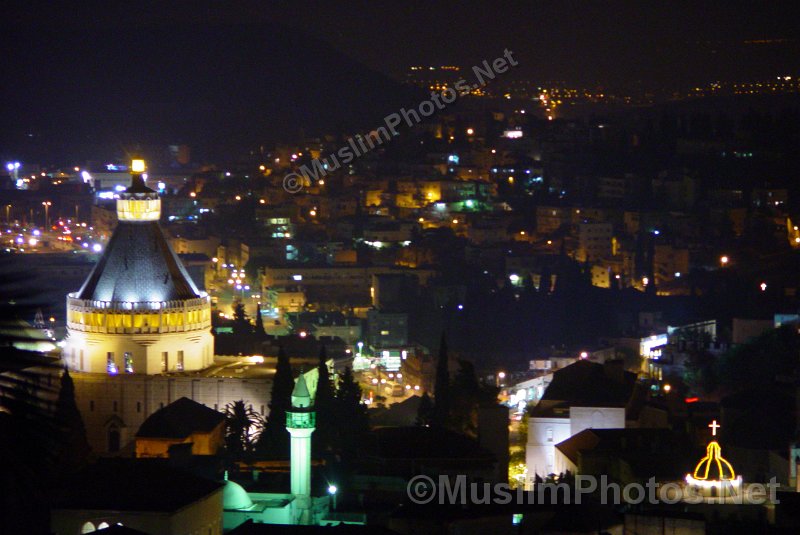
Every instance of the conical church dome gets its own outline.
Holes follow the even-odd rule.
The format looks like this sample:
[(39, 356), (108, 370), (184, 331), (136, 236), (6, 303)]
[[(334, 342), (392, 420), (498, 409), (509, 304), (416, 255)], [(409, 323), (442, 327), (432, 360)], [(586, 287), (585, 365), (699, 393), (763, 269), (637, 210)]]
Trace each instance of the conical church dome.
[(157, 302), (198, 298), (200, 293), (166, 239), (158, 223), (160, 215), (160, 200), (157, 193), (145, 185), (143, 178), (144, 161), (134, 160), (131, 186), (121, 195), (117, 202), (118, 225), (101, 258), (77, 295), (79, 299), (126, 303)]
[(177, 256), (167, 242), (162, 230), (157, 222), (138, 222), (120, 221), (95, 268), (76, 296), (80, 299), (104, 301), (139, 302), (160, 302), (201, 297), (200, 293)]
[(105, 250), (92, 272), (78, 292), (69, 295), (67, 299), (67, 339), (63, 354), (71, 369), (96, 373), (137, 373), (154, 374), (191, 371), (205, 368), (213, 363), (213, 339), (210, 332), (211, 320), (210, 300), (204, 292), (200, 292), (166, 239), (158, 223), (161, 207), (158, 193), (146, 187), (143, 178), (145, 168), (143, 160), (133, 160), (131, 185), (117, 200), (118, 224)]

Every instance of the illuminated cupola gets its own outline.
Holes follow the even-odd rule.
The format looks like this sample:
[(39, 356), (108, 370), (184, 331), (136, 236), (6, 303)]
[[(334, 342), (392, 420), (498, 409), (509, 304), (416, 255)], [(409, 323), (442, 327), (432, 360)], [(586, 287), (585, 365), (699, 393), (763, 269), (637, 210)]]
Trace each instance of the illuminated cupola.
[(136, 159), (131, 164), (132, 176), (131, 186), (120, 196), (116, 203), (117, 213), (119, 221), (139, 222), (158, 221), (160, 217), (161, 205), (158, 193), (148, 188), (144, 183), (145, 161)]
[(213, 339), (210, 333), (210, 301), (205, 293), (198, 290), (166, 239), (158, 222), (160, 215), (160, 200), (156, 192), (146, 187), (144, 180), (145, 165), (143, 160), (133, 160), (131, 185), (117, 200), (118, 224), (100, 259), (80, 290), (67, 297), (67, 339), (63, 354), (67, 364), (75, 370), (98, 373), (138, 373), (153, 374), (197, 370), (213, 364)]
[[(692, 474), (687, 474), (685, 479), (687, 484), (694, 488), (703, 496), (722, 497), (736, 495), (741, 491), (742, 477), (737, 477), (731, 464), (722, 455), (722, 449), (717, 440), (713, 439), (707, 446), (705, 457), (701, 458)], [(709, 426), (712, 430), (712, 437), (716, 436), (717, 429), (721, 426), (714, 420)]]

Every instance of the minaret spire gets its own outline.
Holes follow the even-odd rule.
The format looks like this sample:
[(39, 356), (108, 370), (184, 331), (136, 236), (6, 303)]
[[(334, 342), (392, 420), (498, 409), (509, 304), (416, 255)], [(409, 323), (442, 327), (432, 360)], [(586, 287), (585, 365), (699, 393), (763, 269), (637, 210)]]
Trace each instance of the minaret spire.
[(291, 407), (287, 413), (287, 430), (291, 436), (290, 442), (291, 460), (291, 492), (294, 496), (293, 506), (295, 523), (307, 525), (311, 523), (311, 501), (310, 492), (311, 470), (311, 436), (315, 429), (315, 413), (311, 396), (304, 376), (301, 372), (296, 382), (291, 397)]

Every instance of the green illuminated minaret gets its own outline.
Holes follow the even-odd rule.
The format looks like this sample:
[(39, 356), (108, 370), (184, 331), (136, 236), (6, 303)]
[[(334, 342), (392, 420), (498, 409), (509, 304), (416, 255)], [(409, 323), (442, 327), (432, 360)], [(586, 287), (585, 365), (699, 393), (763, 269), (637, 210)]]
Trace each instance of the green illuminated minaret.
[(315, 414), (311, 397), (303, 373), (297, 380), (291, 398), (291, 407), (287, 412), (287, 429), (291, 436), (290, 442), (291, 462), (291, 492), (294, 496), (294, 503), (295, 523), (300, 524), (311, 524), (311, 501), (310, 492), (311, 470), (311, 436), (315, 429)]

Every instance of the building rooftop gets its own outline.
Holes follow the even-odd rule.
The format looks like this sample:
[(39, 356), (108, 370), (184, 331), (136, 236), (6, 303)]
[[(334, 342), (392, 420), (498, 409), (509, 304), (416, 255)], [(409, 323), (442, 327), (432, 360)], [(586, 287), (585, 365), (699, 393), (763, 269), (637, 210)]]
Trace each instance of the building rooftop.
[(493, 454), (479, 445), (476, 441), (467, 436), (444, 429), (425, 427), (408, 426), (406, 427), (387, 427), (374, 430), (371, 434), (371, 444), (367, 445), (372, 455), (388, 460), (395, 459), (440, 459), (453, 460), (464, 459), (494, 462)]
[(546, 390), (540, 403), (534, 410), (533, 416), (549, 416), (553, 412), (554, 402), (564, 409), (570, 406), (625, 406), (632, 397), (636, 380), (636, 374), (625, 371), (619, 361), (602, 364), (595, 363), (585, 360), (580, 360), (555, 372), (552, 381)]
[(671, 429), (649, 428), (628, 428), (624, 429), (586, 429), (555, 446), (574, 464), (579, 464), (580, 458), (601, 457), (615, 458), (626, 463), (634, 476), (646, 478), (653, 476), (659, 478), (670, 477), (679, 478), (683, 476), (694, 462), (687, 440), (682, 436), (676, 435)]
[(103, 528), (95, 531), (95, 533), (106, 535), (149, 535), (145, 532), (141, 531), (119, 524), (115, 524), (106, 528)]
[(133, 302), (158, 302), (197, 298), (200, 293), (180, 261), (170, 246), (157, 222), (136, 223), (121, 221), (115, 230), (102, 256), (76, 297), (80, 299), (91, 300)]
[(168, 461), (159, 459), (104, 459), (85, 468), (75, 476), (65, 490), (55, 500), (54, 509), (80, 510), (102, 510), (153, 512), (172, 512), (187, 506), (221, 489), (222, 483), (193, 475), (170, 466)]
[(259, 523), (255, 523), (251, 520), (249, 520), (228, 532), (231, 535), (265, 535), (269, 534), (282, 535), (301, 535), (319, 533), (338, 535), (356, 534), (385, 535), (396, 534), (397, 532), (378, 526), (355, 525), (342, 523), (336, 526), (315, 526), (287, 525)]
[(183, 439), (196, 432), (210, 432), (225, 420), (225, 416), (221, 413), (185, 397), (183, 397), (156, 411), (143, 422), (136, 435), (137, 438), (170, 438)]

